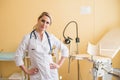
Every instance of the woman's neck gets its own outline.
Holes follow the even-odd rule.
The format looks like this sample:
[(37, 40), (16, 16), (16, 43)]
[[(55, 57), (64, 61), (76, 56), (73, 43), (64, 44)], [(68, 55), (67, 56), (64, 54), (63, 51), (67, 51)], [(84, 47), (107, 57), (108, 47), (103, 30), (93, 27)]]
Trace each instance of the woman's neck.
[(41, 40), (43, 39), (43, 37), (44, 31), (37, 30), (38, 33)]
[(45, 32), (41, 31), (43, 32), (39, 32), (40, 37), (43, 37), (43, 33)]

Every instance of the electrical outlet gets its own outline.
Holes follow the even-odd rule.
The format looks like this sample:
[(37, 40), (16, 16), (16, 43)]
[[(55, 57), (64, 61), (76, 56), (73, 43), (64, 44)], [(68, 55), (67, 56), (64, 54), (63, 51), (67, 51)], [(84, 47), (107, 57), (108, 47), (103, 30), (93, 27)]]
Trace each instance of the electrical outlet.
[(80, 9), (80, 13), (83, 14), (90, 14), (91, 12), (91, 7), (89, 6), (82, 6)]

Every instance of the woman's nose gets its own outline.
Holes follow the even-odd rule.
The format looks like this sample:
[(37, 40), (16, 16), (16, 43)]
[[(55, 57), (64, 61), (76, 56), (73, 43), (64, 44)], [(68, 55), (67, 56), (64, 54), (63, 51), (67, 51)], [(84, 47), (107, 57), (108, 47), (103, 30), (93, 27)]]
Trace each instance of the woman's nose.
[(44, 26), (47, 24), (44, 22), (43, 25)]

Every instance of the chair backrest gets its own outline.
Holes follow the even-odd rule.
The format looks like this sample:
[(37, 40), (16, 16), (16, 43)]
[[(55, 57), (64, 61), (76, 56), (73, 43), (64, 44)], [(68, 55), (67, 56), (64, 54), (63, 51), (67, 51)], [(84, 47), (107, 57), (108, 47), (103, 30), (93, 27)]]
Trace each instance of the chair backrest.
[(99, 52), (100, 56), (111, 57), (109, 58), (114, 58), (114, 57), (118, 52), (120, 49), (120, 28), (116, 28), (118, 29), (113, 29), (106, 34), (99, 42), (98, 44), (99, 46)]
[(88, 41), (87, 53), (91, 55), (97, 55), (111, 58), (115, 58), (114, 57), (118, 52), (120, 49), (120, 28), (115, 28), (117, 29), (114, 29), (110, 31), (106, 34), (105, 35), (96, 45), (92, 44), (89, 42)]
[(87, 53), (91, 55), (95, 55), (95, 56), (99, 55), (99, 47), (98, 46), (93, 44), (89, 42), (88, 41)]

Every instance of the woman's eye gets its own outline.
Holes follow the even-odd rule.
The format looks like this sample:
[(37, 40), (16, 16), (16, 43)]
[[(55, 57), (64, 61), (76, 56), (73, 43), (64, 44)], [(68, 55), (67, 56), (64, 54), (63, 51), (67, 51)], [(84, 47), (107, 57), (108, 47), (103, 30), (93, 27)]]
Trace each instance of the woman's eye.
[(49, 22), (42, 19), (41, 22), (48, 24), (51, 24)]
[(46, 22), (46, 24), (49, 24), (49, 22)]
[(45, 20), (41, 20), (41, 22), (45, 23)]

